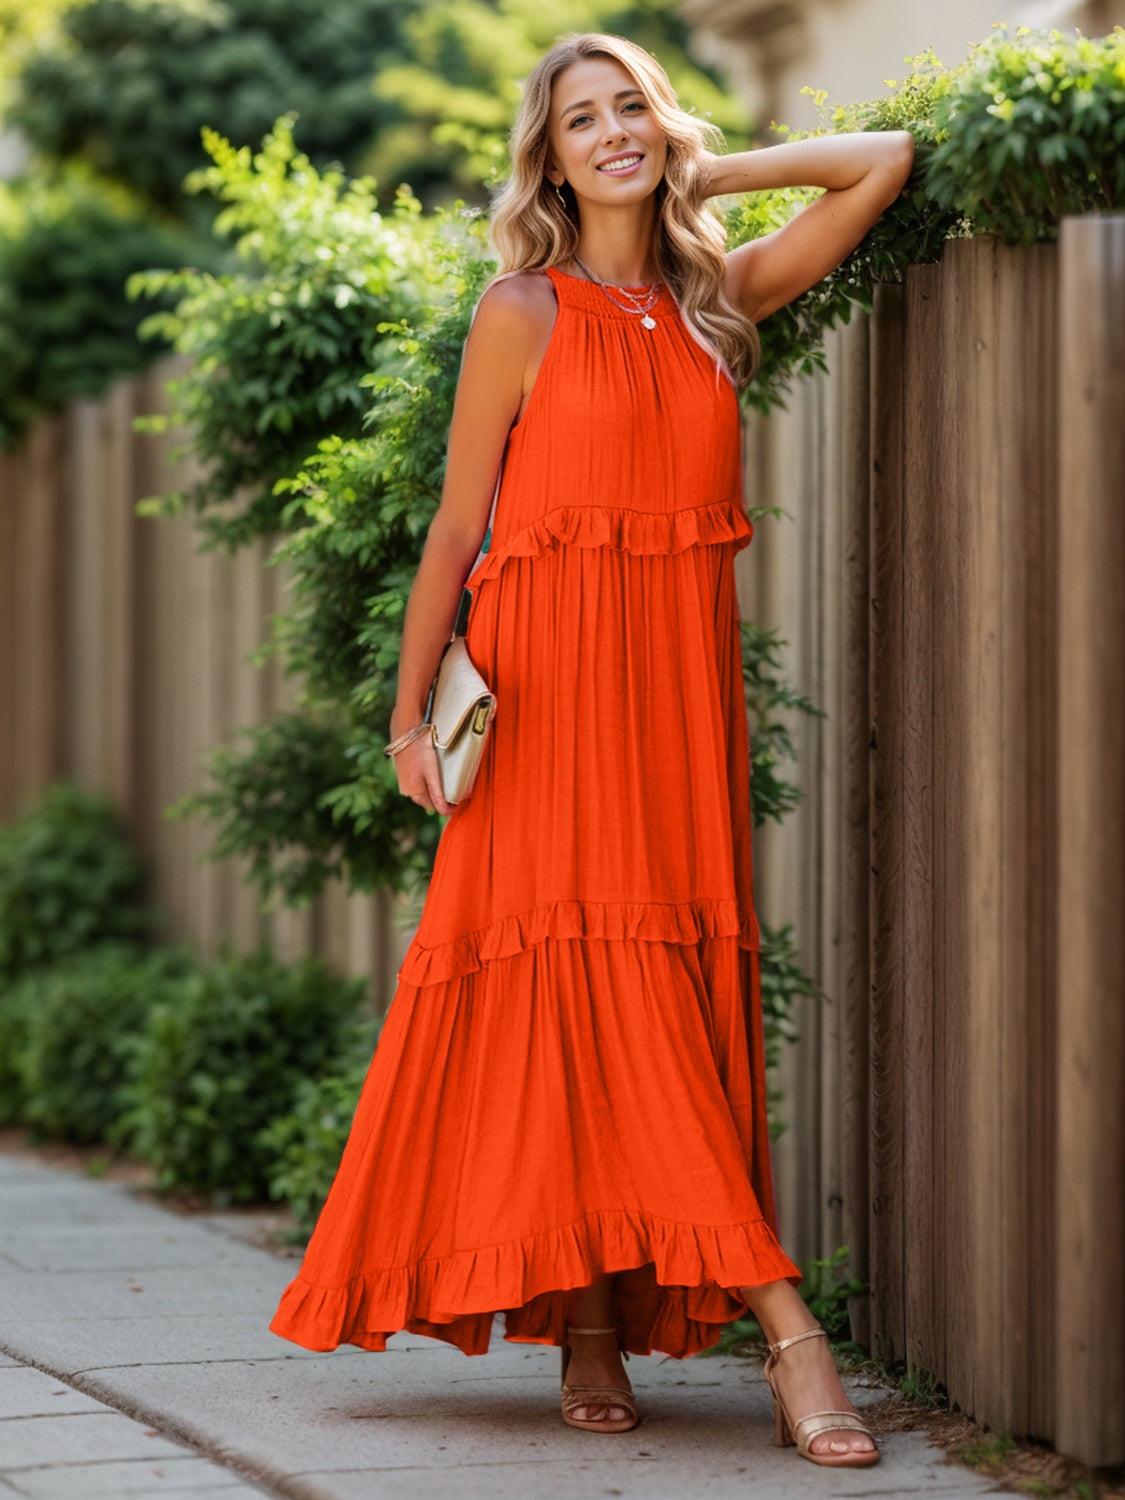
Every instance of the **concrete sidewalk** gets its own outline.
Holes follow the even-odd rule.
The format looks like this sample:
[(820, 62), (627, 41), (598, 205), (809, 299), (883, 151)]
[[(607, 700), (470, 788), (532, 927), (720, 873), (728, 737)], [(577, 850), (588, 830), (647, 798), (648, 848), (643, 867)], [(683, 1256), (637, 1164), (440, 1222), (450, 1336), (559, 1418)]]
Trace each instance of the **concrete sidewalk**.
[[(917, 1432), (882, 1437), (883, 1460), (874, 1470), (825, 1470), (771, 1444), (769, 1391), (757, 1366), (734, 1358), (633, 1358), (628, 1368), (644, 1417), (635, 1432), (604, 1438), (571, 1430), (558, 1416), (559, 1356), (554, 1349), (503, 1343), (499, 1322), (490, 1355), (472, 1359), (436, 1341), (399, 1334), (382, 1355), (346, 1348), (327, 1355), (308, 1354), (268, 1333), (267, 1323), (297, 1264), (241, 1243), (213, 1223), (180, 1216), (137, 1198), (127, 1188), (0, 1156), (0, 1347), (13, 1363), (0, 1364), (0, 1493), (64, 1500), (173, 1494), (271, 1495), (310, 1500), (463, 1500), (703, 1497), (760, 1500), (812, 1497), (1015, 1494), (955, 1464)], [(885, 1393), (847, 1382), (857, 1409)]]

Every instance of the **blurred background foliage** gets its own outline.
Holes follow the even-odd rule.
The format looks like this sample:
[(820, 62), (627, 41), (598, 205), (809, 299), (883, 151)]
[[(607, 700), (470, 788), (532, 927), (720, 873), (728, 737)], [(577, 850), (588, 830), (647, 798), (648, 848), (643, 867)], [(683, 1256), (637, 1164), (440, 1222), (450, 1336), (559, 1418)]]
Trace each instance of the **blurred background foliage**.
[(4, 187), (0, 211), (0, 365), (0, 446), (13, 446), (36, 416), (97, 392), (158, 354), (135, 337), (142, 308), (128, 306), (121, 290), (128, 275), (143, 268), (215, 270), (231, 263), (224, 242), (209, 235), (217, 205), (205, 174), (204, 130), (214, 130), (233, 147), (258, 146), (283, 112), (298, 122), (302, 152), (320, 171), (335, 166), (353, 176), (370, 177), (373, 205), (390, 210), (404, 182), (428, 209), (458, 197), (482, 207), (504, 162), (505, 140), (524, 75), (556, 36), (570, 30), (605, 29), (633, 35), (659, 53), (686, 98), (744, 145), (749, 139), (746, 114), (713, 70), (689, 58), (687, 30), (674, 0), (648, 0), (622, 5), (566, 0), (551, 8), (522, 0), (57, 0), (0, 0), (0, 123), (29, 156), (21, 176)]
[(12, 85), (6, 115), (41, 161), (81, 161), (107, 180), (127, 186), (155, 208), (182, 218), (207, 212), (185, 194), (184, 178), (202, 162), (201, 128), (214, 126), (238, 144), (260, 141), (283, 107), (301, 113), (305, 147), (316, 160), (339, 160), (353, 167), (393, 116), (371, 85), (382, 63), (397, 62), (400, 26), (413, 7), (402, 0), (81, 0), (68, 6), (52, 4), (53, 24), (39, 27), (33, 44), (23, 44), (20, 70)]

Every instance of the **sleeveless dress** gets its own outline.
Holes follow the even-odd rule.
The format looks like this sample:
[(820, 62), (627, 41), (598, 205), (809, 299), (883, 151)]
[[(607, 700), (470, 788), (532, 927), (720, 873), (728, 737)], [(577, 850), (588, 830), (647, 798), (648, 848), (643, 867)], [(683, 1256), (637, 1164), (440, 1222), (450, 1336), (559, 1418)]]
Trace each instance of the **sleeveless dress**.
[(748, 1311), (737, 1287), (801, 1275), (778, 1244), (767, 1131), (757, 920), (752, 903), (749, 751), (733, 559), (753, 534), (742, 501), (740, 410), (731, 381), (690, 333), (668, 288), (662, 286), (651, 332), (592, 284), (550, 268), (558, 317), (524, 414), (510, 432), (487, 550), (467, 580), (474, 594), (465, 644), (498, 703), (476, 785), (444, 825), (420, 924), (406, 954), (335, 1181), (297, 1274), (269, 1325), (276, 1334), (315, 1351), (348, 1343), (379, 1351), (396, 1330), (430, 1335), (474, 1355), (487, 1353), (495, 1313), (503, 1312), (506, 1340), (553, 1344), (565, 1342), (567, 1290), (616, 1271), (614, 1315), (629, 1351), (686, 1356), (716, 1343), (723, 1324)]

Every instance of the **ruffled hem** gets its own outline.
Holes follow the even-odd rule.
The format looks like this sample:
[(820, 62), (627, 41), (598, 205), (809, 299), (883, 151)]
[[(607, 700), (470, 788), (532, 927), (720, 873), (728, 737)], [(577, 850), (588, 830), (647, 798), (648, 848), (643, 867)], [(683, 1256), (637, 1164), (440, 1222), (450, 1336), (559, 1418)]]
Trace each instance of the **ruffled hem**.
[(458, 1252), (370, 1274), (339, 1287), (316, 1286), (297, 1276), (284, 1293), (270, 1328), (277, 1335), (319, 1353), (349, 1343), (371, 1351), (385, 1351), (387, 1337), (403, 1331), (437, 1338), (471, 1355), (487, 1354), (495, 1313), (505, 1313), (505, 1340), (561, 1345), (565, 1339), (567, 1290), (588, 1284), (600, 1271), (616, 1272), (615, 1315), (628, 1350), (642, 1355), (658, 1351), (679, 1358), (700, 1352), (718, 1342), (722, 1326), (749, 1310), (738, 1289), (784, 1278), (799, 1284), (802, 1273), (784, 1253), (765, 1219), (723, 1226), (671, 1223), (643, 1211), (619, 1210), (592, 1211), (564, 1227), (500, 1245)]
[(680, 904), (600, 903), (583, 900), (557, 901), (498, 919), (487, 926), (428, 948), (414, 939), (397, 974), (398, 981), (418, 987), (444, 982), (477, 970), (494, 960), (510, 957), (542, 943), (546, 938), (630, 940), (691, 945), (712, 937), (736, 937), (741, 948), (760, 951), (760, 933), (756, 916), (746, 918), (735, 898), (698, 900)]
[(696, 546), (711, 546), (733, 541), (736, 551), (748, 545), (755, 531), (739, 499), (729, 498), (718, 502), (663, 514), (608, 507), (581, 505), (556, 508), (524, 527), (503, 543), (494, 543), (466, 581), (471, 587), (496, 576), (511, 557), (534, 557), (563, 545), (591, 548), (603, 547), (635, 554), (675, 554)]

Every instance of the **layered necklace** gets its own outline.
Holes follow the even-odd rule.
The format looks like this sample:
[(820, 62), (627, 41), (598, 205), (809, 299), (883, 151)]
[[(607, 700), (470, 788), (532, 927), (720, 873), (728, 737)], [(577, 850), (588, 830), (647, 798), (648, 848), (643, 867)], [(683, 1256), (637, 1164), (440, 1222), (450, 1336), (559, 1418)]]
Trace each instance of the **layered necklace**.
[(656, 322), (649, 314), (659, 298), (663, 283), (657, 282), (648, 287), (639, 297), (624, 287), (615, 286), (615, 290), (627, 299), (629, 306), (619, 302), (612, 296), (606, 283), (586, 266), (575, 253), (573, 258), (590, 280), (600, 286), (603, 293), (610, 302), (621, 310), (638, 315), (641, 319), (641, 326), (650, 331), (656, 327)]

